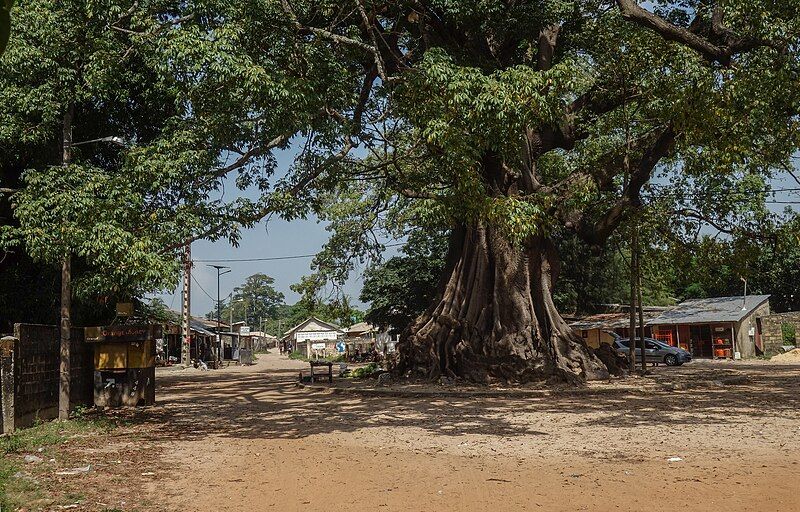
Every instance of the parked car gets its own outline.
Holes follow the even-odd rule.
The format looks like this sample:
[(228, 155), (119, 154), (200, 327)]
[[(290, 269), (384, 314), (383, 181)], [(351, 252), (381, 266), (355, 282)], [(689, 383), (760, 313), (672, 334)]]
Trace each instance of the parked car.
[[(645, 348), (645, 361), (652, 363), (664, 363), (669, 366), (679, 366), (692, 360), (692, 356), (689, 352), (678, 347), (674, 347), (656, 339), (648, 338), (644, 338)], [(613, 345), (614, 348), (621, 356), (628, 357), (630, 346), (630, 338), (619, 338), (614, 340)], [(640, 361), (642, 356), (641, 338), (637, 338), (637, 346), (636, 351), (637, 361)]]

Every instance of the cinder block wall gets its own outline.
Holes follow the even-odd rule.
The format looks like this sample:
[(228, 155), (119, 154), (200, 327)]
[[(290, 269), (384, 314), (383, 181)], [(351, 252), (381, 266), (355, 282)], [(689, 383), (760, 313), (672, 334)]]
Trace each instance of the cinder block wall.
[(800, 339), (796, 339), (800, 336), (800, 311), (792, 312), (771, 314), (761, 317), (762, 334), (762, 338), (766, 355), (774, 355), (781, 352), (780, 347), (786, 344), (782, 337), (782, 329), (781, 327), (783, 323), (790, 323), (794, 325), (796, 330), (795, 346), (800, 345)]
[[(54, 326), (26, 324), (16, 324), (14, 336), (17, 338), (14, 361), (15, 393), (15, 429), (32, 425), (37, 419), (45, 420), (57, 417), (58, 413), (59, 366), (60, 354), (59, 329)], [(80, 328), (73, 328), (71, 332), (71, 384), (70, 388), (71, 406), (82, 405), (91, 405), (93, 401), (93, 348), (84, 342), (84, 331)]]

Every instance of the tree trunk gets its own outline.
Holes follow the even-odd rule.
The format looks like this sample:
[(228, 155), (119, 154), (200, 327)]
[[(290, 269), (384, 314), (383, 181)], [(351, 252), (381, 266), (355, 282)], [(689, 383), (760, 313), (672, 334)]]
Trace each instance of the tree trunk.
[[(58, 416), (60, 420), (68, 420), (71, 406), (70, 401), (71, 368), (70, 363), (71, 333), (71, 256), (67, 253), (62, 261), (61, 282), (60, 315), (60, 351), (59, 374), (59, 399)], [(63, 145), (62, 164), (65, 168), (71, 163), (72, 155), (72, 131), (73, 107), (70, 105), (65, 113), (63, 121)]]
[(408, 372), (433, 378), (443, 376), (484, 383), (503, 382), (521, 383), (544, 380), (581, 384), (588, 379), (608, 378), (608, 372), (579, 336), (575, 335), (558, 313), (552, 299), (551, 291), (558, 269), (558, 258), (552, 242), (544, 238), (533, 239), (523, 248), (515, 247), (491, 227), (479, 224), (455, 229), (452, 235), (447, 265), (440, 285), (437, 299), (402, 335), (399, 346), (398, 372)]

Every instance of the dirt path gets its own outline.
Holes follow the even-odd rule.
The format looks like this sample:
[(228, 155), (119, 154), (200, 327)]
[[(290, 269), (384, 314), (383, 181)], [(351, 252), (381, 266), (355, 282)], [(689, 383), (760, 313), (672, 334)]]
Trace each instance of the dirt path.
[[(167, 510), (265, 510), (288, 511), (330, 508), (334, 510), (439, 511), (593, 510), (784, 511), (800, 509), (796, 484), (800, 466), (800, 366), (737, 365), (751, 377), (751, 384), (728, 387), (713, 386), (659, 393), (503, 400), (499, 399), (362, 397), (311, 392), (293, 385), (301, 364), (273, 354), (261, 357), (254, 367), (205, 372), (168, 370), (159, 374), (159, 406), (147, 413), (144, 428), (152, 427), (151, 441), (160, 446), (159, 478), (147, 487), (147, 501)], [(688, 376), (720, 371), (699, 365), (679, 370)]]

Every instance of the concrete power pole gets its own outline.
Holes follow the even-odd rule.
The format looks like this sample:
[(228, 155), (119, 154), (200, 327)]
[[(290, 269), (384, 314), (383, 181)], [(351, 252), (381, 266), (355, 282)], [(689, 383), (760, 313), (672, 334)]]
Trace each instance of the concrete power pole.
[(191, 255), (191, 247), (188, 243), (185, 249), (183, 265), (183, 285), (181, 319), (181, 332), (182, 336), (181, 355), (181, 363), (185, 366), (189, 366), (191, 362), (190, 359), (190, 344), (191, 340), (190, 317), (191, 278), (191, 270), (192, 266)]

